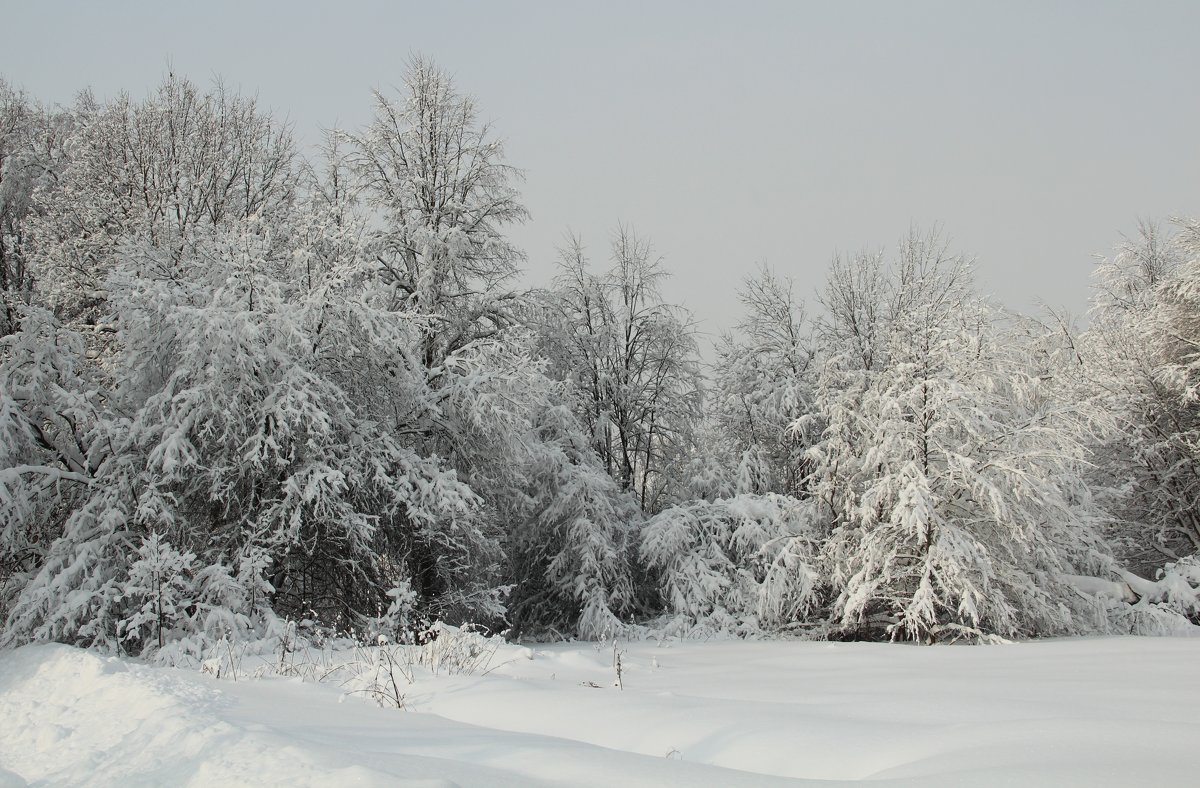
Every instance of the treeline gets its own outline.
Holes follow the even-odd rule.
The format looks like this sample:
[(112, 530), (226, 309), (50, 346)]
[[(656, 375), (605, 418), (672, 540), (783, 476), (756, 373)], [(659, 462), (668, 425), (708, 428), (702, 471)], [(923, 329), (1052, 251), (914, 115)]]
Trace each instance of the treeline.
[(664, 268), (645, 239), (619, 226), (600, 271), (573, 237), (561, 249), (558, 277), (543, 290), (515, 289), (523, 256), (504, 233), (527, 216), (501, 142), (442, 70), (418, 58), (398, 95), (376, 94), (374, 119), (362, 130), (328, 132), (321, 156), (302, 156), (287, 124), (219, 84), (207, 92), (172, 74), (148, 98), (97, 102), (86, 92), (69, 108), (46, 106), (0, 81), (0, 609), (5, 644), (47, 639), (166, 659), (200, 655), (221, 639), (264, 639), (285, 621), (399, 638), (432, 620), (481, 622), (526, 635), (604, 636), (641, 624), (690, 632), (781, 633), (935, 641), (1114, 631), (1167, 632), (1200, 614), (1200, 419), (1200, 224), (1178, 221), (1168, 236), (1151, 226), (1102, 267), (1089, 330), (1010, 315), (976, 291), (970, 265), (933, 234), (912, 233), (891, 253), (836, 258), (809, 318), (786, 278), (762, 269), (741, 290), (743, 318), (705, 374), (690, 315), (661, 297)]

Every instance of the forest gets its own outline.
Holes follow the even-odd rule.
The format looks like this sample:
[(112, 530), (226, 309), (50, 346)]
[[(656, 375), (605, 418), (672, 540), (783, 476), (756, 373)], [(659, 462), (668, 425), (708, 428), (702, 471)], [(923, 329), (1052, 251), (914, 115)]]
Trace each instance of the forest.
[(604, 254), (592, 259), (580, 238), (565, 234), (554, 279), (532, 289), (518, 286), (525, 255), (505, 234), (529, 218), (520, 196), (522, 173), (472, 97), (433, 61), (415, 57), (399, 90), (375, 93), (374, 118), (361, 129), (327, 131), (319, 152), (307, 154), (287, 122), (219, 82), (207, 88), (170, 73), (147, 96), (98, 101), (85, 90), (71, 106), (48, 105), (0, 79), (0, 646), (52, 641), (167, 662), (202, 659), (218, 642), (268, 640), (287, 627), (405, 641), (437, 622), (485, 626), (515, 639), (602, 638), (639, 632), (949, 643), (1108, 633), (1170, 634), (1200, 620), (1200, 219), (1147, 221), (1097, 266), (1086, 326), (1055, 313), (1016, 315), (977, 287), (969, 254), (952, 248), (938, 228), (914, 229), (889, 249), (834, 256), (824, 282), (794, 283), (783, 271), (747, 265), (737, 324), (704, 359), (694, 317), (662, 295), (671, 266), (632, 225), (616, 224)]

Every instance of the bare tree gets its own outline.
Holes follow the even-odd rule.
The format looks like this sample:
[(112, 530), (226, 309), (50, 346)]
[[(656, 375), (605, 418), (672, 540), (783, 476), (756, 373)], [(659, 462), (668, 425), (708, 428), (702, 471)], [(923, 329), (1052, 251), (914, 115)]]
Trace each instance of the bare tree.
[(425, 58), (417, 57), (409, 65), (403, 94), (397, 99), (375, 92), (375, 118), (361, 135), (345, 134), (353, 146), (349, 159), (368, 205), (378, 213), (381, 227), (375, 238), (375, 254), (383, 272), (397, 292), (397, 306), (438, 317), (440, 326), (427, 337), (425, 358), (432, 368), (449, 354), (512, 323), (502, 286), (516, 275), (525, 256), (502, 235), (505, 226), (528, 218), (515, 186), (522, 174), (504, 161), (504, 145), (479, 118), (474, 99), (459, 92), (450, 75)]
[(17, 330), (20, 320), (20, 305), (29, 303), (34, 285), (33, 273), (29, 261), (30, 247), (29, 219), (39, 212), (39, 201), (55, 188), (59, 173), (66, 160), (65, 144), (77, 116), (85, 112), (90, 103), (90, 96), (83, 94), (75, 111), (47, 108), (0, 79), (0, 337)]
[(792, 282), (763, 266), (757, 273), (746, 278), (739, 294), (745, 315), (718, 345), (708, 414), (721, 434), (721, 443), (726, 450), (728, 470), (745, 467), (749, 460), (759, 469), (755, 475), (762, 489), (745, 489), (738, 492), (773, 492), (800, 495), (808, 466), (803, 456), (807, 443), (790, 425), (811, 411), (815, 353), (803, 304), (796, 300)]
[(1123, 241), (1115, 256), (1098, 267), (1091, 325), (1082, 339), (1080, 403), (1114, 414), (1114, 427), (1098, 443), (1095, 487), (1107, 495), (1115, 519), (1112, 536), (1131, 569), (1151, 577), (1164, 564), (1200, 552), (1200, 420), (1197, 413), (1197, 360), (1200, 356), (1200, 300), (1196, 296), (1200, 272), (1200, 226), (1180, 219), (1173, 235), (1149, 222), (1140, 222), (1138, 238)]
[(605, 469), (626, 489), (635, 493), (644, 511), (657, 511), (670, 491), (672, 479), (689, 452), (699, 414), (700, 390), (696, 340), (688, 312), (663, 302), (659, 286), (666, 275), (661, 260), (653, 255), (649, 242), (622, 225), (612, 237), (612, 268), (600, 277), (589, 272), (581, 241), (573, 236), (560, 252), (560, 274), (550, 301), (553, 320), (544, 326), (544, 340), (556, 374), (572, 379), (584, 397), (583, 415)]
[(46, 295), (65, 318), (93, 322), (102, 314), (107, 280), (118, 256), (135, 244), (168, 252), (167, 261), (177, 261), (202, 232), (252, 218), (269, 228), (294, 199), (296, 183), (295, 148), (289, 127), (259, 108), (255, 100), (232, 93), (220, 84), (205, 94), (189, 81), (171, 73), (151, 96), (137, 103), (127, 95), (78, 117), (79, 130), (72, 140), (72, 156), (34, 226), (36, 271), (47, 282)]

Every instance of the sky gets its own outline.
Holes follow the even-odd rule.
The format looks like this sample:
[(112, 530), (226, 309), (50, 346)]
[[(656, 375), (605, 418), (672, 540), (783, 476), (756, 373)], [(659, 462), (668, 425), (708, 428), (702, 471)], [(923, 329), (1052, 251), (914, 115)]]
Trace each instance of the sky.
[(702, 330), (714, 335), (737, 322), (739, 282), (762, 263), (793, 279), (799, 296), (812, 302), (834, 254), (891, 248), (912, 228), (940, 227), (954, 250), (977, 260), (979, 288), (1017, 310), (1033, 311), (1040, 302), (1080, 316), (1087, 308), (1090, 272), (1143, 219), (1200, 215), (1200, 2), (1179, 2), (498, 2), (56, 2), (7, 3), (0, 75), (43, 100), (66, 103), (86, 85), (102, 100), (123, 91), (146, 95), (170, 68), (204, 85), (219, 77), (291, 120), (300, 139), (315, 143), (324, 127), (361, 127), (371, 116), (371, 89), (394, 90), (412, 54), (427, 55), (453, 74), (507, 144), (508, 160), (526, 172), (522, 192), (533, 219), (509, 234), (528, 254), (526, 282), (544, 285), (553, 274), (556, 249), (568, 229), (581, 235), (596, 266), (605, 265), (612, 231), (620, 221), (648, 238), (672, 275), (665, 296), (692, 309)]

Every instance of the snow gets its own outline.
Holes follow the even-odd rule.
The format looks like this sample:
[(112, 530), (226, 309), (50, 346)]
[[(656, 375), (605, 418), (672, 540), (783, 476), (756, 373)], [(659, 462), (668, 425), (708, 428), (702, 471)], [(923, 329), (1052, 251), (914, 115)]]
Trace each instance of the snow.
[(486, 675), (420, 675), (405, 690), (405, 711), (381, 708), (332, 684), (277, 678), (235, 681), (52, 645), (34, 645), (0, 653), (0, 785), (103, 785), (703, 786), (763, 786), (868, 779), (886, 786), (988, 786), (999, 785), (1110, 786), (1195, 784), (1194, 746), (1200, 735), (1200, 682), (1195, 677), (1200, 638), (1106, 638), (1043, 641), (1002, 646), (908, 646), (866, 643), (694, 641), (620, 643), (624, 690), (616, 689), (612, 644), (578, 643), (501, 648)]

